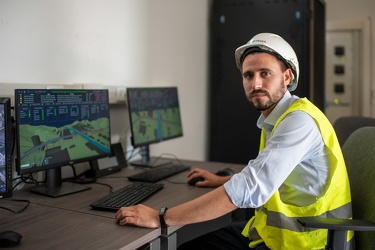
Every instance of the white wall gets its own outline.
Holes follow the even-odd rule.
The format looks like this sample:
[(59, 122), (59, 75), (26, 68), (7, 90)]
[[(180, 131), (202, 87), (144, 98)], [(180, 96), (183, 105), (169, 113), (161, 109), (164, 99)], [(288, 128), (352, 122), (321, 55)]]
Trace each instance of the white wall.
[[(203, 160), (207, 158), (207, 144), (208, 62), (208, 33), (209, 5), (211, 0), (40, 0), (1, 0), (0, 5), (0, 83), (43, 83), (56, 84), (89, 83), (128, 86), (178, 86), (184, 130), (184, 138), (163, 142), (151, 147), (152, 154), (171, 153), (180, 158)], [(326, 0), (327, 20), (364, 20), (375, 18), (375, 0)], [(128, 125), (127, 113), (122, 105), (113, 108), (112, 121), (114, 123), (112, 132), (118, 136)], [(372, 47), (375, 47), (375, 37), (372, 35)], [(372, 58), (375, 59), (375, 50), (371, 50)], [(375, 25), (372, 25), (372, 33), (375, 34)], [(374, 64), (371, 71), (375, 71)]]
[(156, 1), (150, 1), (150, 50), (150, 85), (174, 85), (178, 86), (184, 134), (183, 138), (163, 142), (151, 147), (151, 150), (155, 156), (164, 153), (172, 153), (180, 158), (202, 160), (206, 159), (207, 149), (207, 131), (208, 79), (208, 19), (209, 5), (207, 0), (160, 0)]
[[(18, 0), (10, 1), (0, 1), (0, 82), (41, 83), (91, 83), (124, 84), (131, 82), (143, 82), (147, 77), (147, 66), (144, 62), (148, 53), (148, 27), (149, 23), (148, 0), (113, 1), (95, 0), (64, 0), (60, 1), (36, 0)], [(136, 50), (137, 46), (144, 49)]]
[[(178, 86), (184, 131), (184, 137), (157, 144), (151, 147), (151, 153), (156, 156), (162, 153), (170, 153), (180, 158), (202, 160), (206, 158), (207, 90), (207, 77), (208, 0), (173, 1), (169, 0), (54, 0), (1, 0), (0, 5), (0, 97), (1, 95), (1, 83), (12, 83), (14, 87), (31, 83), (38, 84), (57, 85), (78, 83), (83, 84), (121, 86)], [(129, 145), (127, 112), (124, 105), (114, 105), (111, 109), (111, 128), (114, 140), (120, 139), (125, 147)], [(8, 96), (8, 87), (3, 89), (3, 95)]]

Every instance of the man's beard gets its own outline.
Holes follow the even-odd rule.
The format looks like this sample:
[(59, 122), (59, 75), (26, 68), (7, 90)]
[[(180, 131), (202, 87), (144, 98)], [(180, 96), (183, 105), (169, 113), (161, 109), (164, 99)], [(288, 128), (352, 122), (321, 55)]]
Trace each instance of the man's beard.
[[(271, 97), (271, 94), (267, 91), (262, 89), (256, 90), (252, 90), (248, 95), (247, 93), (247, 98), (253, 105), (256, 109), (260, 111), (264, 111), (272, 107), (276, 106), (277, 103), (281, 100), (284, 95), (286, 91), (285, 85), (283, 80), (280, 85), (280, 87), (277, 92), (275, 92)], [(253, 101), (251, 97), (253, 94), (257, 94), (258, 93), (263, 93), (269, 99), (265, 102), (260, 101), (262, 100), (255, 98)]]

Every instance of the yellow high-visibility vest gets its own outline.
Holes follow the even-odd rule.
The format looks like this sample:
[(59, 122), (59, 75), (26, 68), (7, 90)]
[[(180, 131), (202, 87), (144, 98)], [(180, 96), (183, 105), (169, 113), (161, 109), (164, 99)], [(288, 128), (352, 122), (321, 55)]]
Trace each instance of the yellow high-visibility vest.
[[(352, 217), (351, 200), (350, 188), (344, 159), (334, 130), (331, 124), (323, 113), (309, 101), (305, 98), (301, 98), (293, 103), (281, 116), (277, 121), (271, 133), (271, 138), (276, 128), (286, 115), (294, 111), (302, 111), (307, 113), (313, 118), (321, 133), (323, 141), (328, 151), (330, 151), (332, 156), (327, 186), (325, 194), (319, 198), (314, 203), (307, 206), (297, 206), (284, 203), (280, 197), (279, 191), (276, 191), (266, 203), (261, 207), (256, 209), (255, 214), (248, 222), (242, 233), (245, 236), (250, 237), (255, 236), (262, 239), (250, 243), (250, 247), (254, 247), (262, 242), (266, 244), (268, 248), (273, 249), (301, 250), (302, 249), (324, 249), (327, 241), (327, 230), (323, 229), (306, 229), (297, 222), (297, 218), (304, 217), (350, 218)], [(264, 148), (266, 139), (265, 130), (262, 130), (260, 150)], [(347, 236), (348, 244), (348, 250), (352, 242), (351, 240), (354, 234), (351, 230)]]

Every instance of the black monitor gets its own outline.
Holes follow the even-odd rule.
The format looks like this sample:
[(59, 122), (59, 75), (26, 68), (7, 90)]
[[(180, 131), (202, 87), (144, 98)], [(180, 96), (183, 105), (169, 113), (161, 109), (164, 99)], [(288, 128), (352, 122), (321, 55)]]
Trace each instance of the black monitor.
[(0, 98), (0, 198), (7, 198), (12, 196), (12, 155), (14, 135), (11, 118), (11, 109), (10, 98)]
[(131, 141), (134, 148), (140, 147), (141, 160), (129, 162), (133, 165), (149, 167), (154, 167), (166, 164), (170, 162), (169, 160), (157, 158), (150, 161), (149, 145), (155, 143), (183, 136), (181, 117), (179, 103), (177, 87), (139, 87), (135, 88), (127, 88), (127, 99), (129, 114), (131, 129)]
[(22, 175), (47, 169), (47, 184), (32, 187), (31, 191), (49, 196), (55, 197), (86, 190), (90, 187), (68, 182), (61, 182), (61, 167), (104, 157), (111, 155), (111, 142), (109, 108), (108, 90), (104, 89), (93, 90), (83, 89), (15, 89), (15, 98), (16, 127), (17, 141), (17, 156), (16, 165), (18, 173)]

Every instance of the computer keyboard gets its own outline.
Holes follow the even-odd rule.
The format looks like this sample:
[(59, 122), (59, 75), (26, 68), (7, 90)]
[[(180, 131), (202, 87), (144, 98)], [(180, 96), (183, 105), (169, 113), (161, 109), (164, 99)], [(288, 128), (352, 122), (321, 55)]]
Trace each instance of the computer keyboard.
[(163, 184), (157, 183), (132, 183), (114, 192), (95, 202), (89, 205), (94, 209), (113, 211), (117, 211), (119, 208), (138, 204), (141, 201), (163, 188)]
[(128, 177), (129, 180), (133, 181), (152, 182), (156, 182), (179, 173), (190, 169), (190, 167), (188, 166), (183, 165), (179, 164), (167, 164), (169, 165), (164, 165), (154, 168), (153, 169), (129, 176)]

